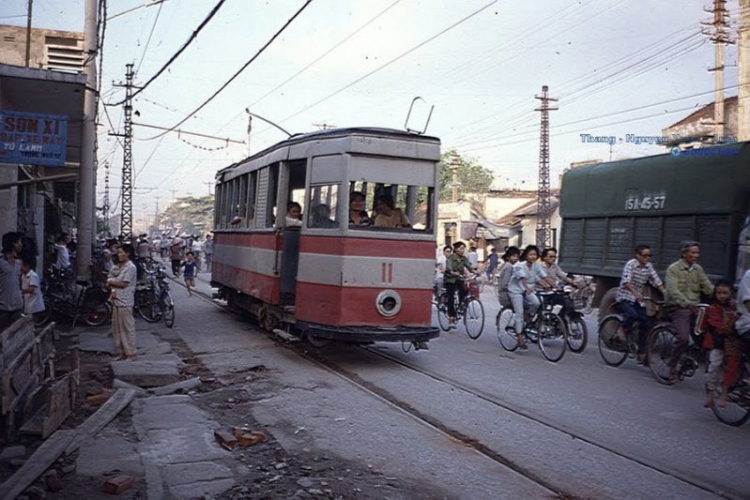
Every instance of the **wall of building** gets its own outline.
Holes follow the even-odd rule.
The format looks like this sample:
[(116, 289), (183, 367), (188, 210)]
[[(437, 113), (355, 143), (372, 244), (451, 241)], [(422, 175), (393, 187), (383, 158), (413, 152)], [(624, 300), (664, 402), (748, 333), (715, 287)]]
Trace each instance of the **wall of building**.
[[(31, 32), (30, 63), (28, 67), (78, 72), (82, 71), (83, 53), (83, 33), (33, 28)], [(25, 27), (0, 25), (0, 62), (18, 66), (25, 66), (27, 31)]]
[(738, 93), (738, 128), (737, 133), (739, 141), (746, 141), (750, 140), (750, 0), (739, 0), (740, 21), (738, 32), (739, 32), (738, 51), (739, 56), (738, 65), (739, 72), (738, 77), (739, 88)]
[(519, 197), (504, 197), (499, 195), (489, 196), (486, 197), (484, 207), (484, 213), (486, 218), (491, 221), (498, 220), (514, 212), (527, 203), (536, 199), (536, 194)]
[[(516, 236), (511, 238), (509, 242), (510, 245), (520, 246), (524, 247), (530, 244), (536, 244), (536, 234), (538, 218), (535, 215), (531, 216), (526, 216), (521, 219), (521, 229)], [(553, 246), (557, 248), (561, 254), (564, 250), (559, 248), (561, 221), (559, 213), (559, 208), (555, 208), (550, 217), (550, 226), (553, 231), (554, 237)]]

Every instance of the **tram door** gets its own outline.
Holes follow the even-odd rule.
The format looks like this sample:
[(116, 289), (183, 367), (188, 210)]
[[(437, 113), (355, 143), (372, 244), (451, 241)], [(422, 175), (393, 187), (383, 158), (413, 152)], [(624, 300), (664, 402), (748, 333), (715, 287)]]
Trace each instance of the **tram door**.
[(286, 205), (278, 207), (277, 211), (286, 214), (280, 219), (284, 221), (281, 232), (282, 238), (281, 253), (279, 267), (281, 281), (280, 286), (280, 301), (282, 306), (293, 306), (295, 302), (295, 297), (300, 248), (300, 239), (301, 219), (295, 220), (296, 212), (294, 216), (286, 215), (291, 204), (297, 203), (301, 210), (300, 217), (306, 216), (305, 197), (306, 160), (288, 162), (287, 167), (284, 171), (287, 182), (282, 187), (282, 196), (278, 199), (286, 201)]

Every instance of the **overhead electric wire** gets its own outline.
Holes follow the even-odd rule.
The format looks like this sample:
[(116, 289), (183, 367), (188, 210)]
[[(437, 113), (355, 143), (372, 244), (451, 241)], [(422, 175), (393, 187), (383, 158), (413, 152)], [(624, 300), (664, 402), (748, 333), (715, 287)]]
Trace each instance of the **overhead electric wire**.
[[(629, 61), (643, 56), (644, 50), (640, 47), (639, 49), (580, 76), (574, 78), (556, 87), (557, 91), (564, 90), (574, 85), (579, 81), (591, 78), (596, 76), (596, 81), (589, 83), (575, 91), (580, 92), (591, 86), (599, 84), (608, 77), (599, 77), (600, 74), (611, 69), (616, 68), (620, 65)], [(494, 118), (494, 121), (510, 122), (517, 126), (516, 120), (525, 116), (536, 116), (535, 112), (527, 110), (508, 118), (506, 111), (528, 105), (529, 100), (525, 98), (516, 102), (505, 108), (505, 113), (498, 117), (497, 112), (461, 126), (467, 128), (471, 126)], [(671, 57), (668, 52), (672, 48), (681, 42), (674, 42), (665, 47), (661, 47), (676, 35), (694, 26), (695, 22), (689, 25), (680, 29), (653, 43), (648, 45), (646, 49), (646, 54), (653, 50), (658, 54), (666, 54), (666, 57)], [(461, 137), (469, 137), (479, 132), (496, 127), (493, 123), (477, 129), (472, 132), (464, 133)], [(569, 97), (564, 94), (561, 99)]]
[(348, 89), (385, 68), (398, 61), (429, 43), (467, 21), (480, 13), (499, 1), (500, 0), (492, 0), (492, 1), (432, 36), (404, 52), (380, 66), (330, 94), (307, 106), (293, 114), (279, 121), (280, 124), (324, 102), (338, 94)]
[(135, 71), (136, 76), (137, 75), (144, 60), (150, 44), (153, 35), (161, 13), (164, 3), (164, 2), (159, 3), (157, 12), (150, 32), (142, 54), (139, 62)]
[(143, 141), (153, 140), (163, 136), (172, 131), (173, 131), (192, 117), (207, 105), (238, 77), (243, 71), (259, 57), (313, 1), (314, 0), (306, 0), (304, 4), (295, 13), (292, 17), (287, 20), (284, 24), (257, 52), (231, 77), (212, 95), (192, 112), (188, 113), (186, 117), (171, 127), (166, 131), (152, 137), (141, 139)]
[(248, 108), (254, 106), (273, 93), (301, 74), (352, 38), (361, 31), (402, 1), (403, 0), (396, 0), (354, 31), (341, 40), (332, 47), (311, 62), (256, 100), (247, 106)]
[[(132, 97), (134, 97), (143, 91), (165, 71), (187, 48), (219, 10), (226, 0), (219, 0), (218, 2), (207, 16), (190, 36), (180, 49), (147, 81), (142, 85), (133, 93)], [(116, 103), (104, 104), (107, 106), (120, 106), (126, 101), (124, 99)]]
[[(563, 94), (560, 98), (561, 103), (570, 104), (638, 76), (661, 66), (666, 62), (673, 63), (703, 45), (704, 41), (692, 44), (683, 48), (679, 46), (690, 42), (698, 33), (678, 41), (663, 49), (657, 50), (655, 54), (648, 55), (625, 68), (619, 69), (596, 81), (585, 85), (574, 90), (567, 94)], [(529, 110), (520, 113), (509, 119), (503, 119), (510, 124), (480, 139), (462, 143), (462, 145), (471, 145), (490, 141), (510, 129), (515, 129), (536, 120), (536, 113)], [(479, 130), (490, 128), (488, 125)], [(652, 60), (655, 56), (659, 56), (657, 60)], [(646, 64), (643, 68), (637, 67)], [(679, 53), (674, 52), (679, 49)], [(468, 137), (465, 133), (463, 137)]]

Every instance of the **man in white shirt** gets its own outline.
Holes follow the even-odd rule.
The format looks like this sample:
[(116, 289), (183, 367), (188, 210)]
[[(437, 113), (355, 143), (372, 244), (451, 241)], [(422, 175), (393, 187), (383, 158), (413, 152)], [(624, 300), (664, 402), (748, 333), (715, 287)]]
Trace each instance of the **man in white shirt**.
[(24, 302), (24, 314), (33, 316), (45, 310), (45, 306), (41, 291), (40, 280), (38, 274), (33, 270), (36, 264), (31, 257), (23, 257), (21, 267), (21, 284)]
[(112, 334), (117, 352), (116, 360), (137, 360), (135, 325), (133, 315), (134, 297), (137, 278), (137, 270), (132, 261), (135, 250), (131, 244), (123, 244), (118, 251), (119, 263), (110, 271), (107, 283), (112, 288), (111, 299), (113, 305), (112, 320)]
[(203, 243), (200, 239), (200, 236), (195, 236), (195, 237), (190, 250), (194, 253), (194, 258), (197, 264), (197, 273), (201, 273), (201, 260), (203, 248)]

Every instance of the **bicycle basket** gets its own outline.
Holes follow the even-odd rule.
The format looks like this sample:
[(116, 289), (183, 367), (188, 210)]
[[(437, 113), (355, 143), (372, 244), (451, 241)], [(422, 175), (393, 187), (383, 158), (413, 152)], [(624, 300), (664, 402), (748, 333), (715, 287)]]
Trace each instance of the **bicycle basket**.
[(468, 291), (470, 295), (474, 297), (479, 298), (480, 294), (480, 290), (478, 282), (476, 278), (474, 278), (467, 281), (461, 283), (464, 291)]

